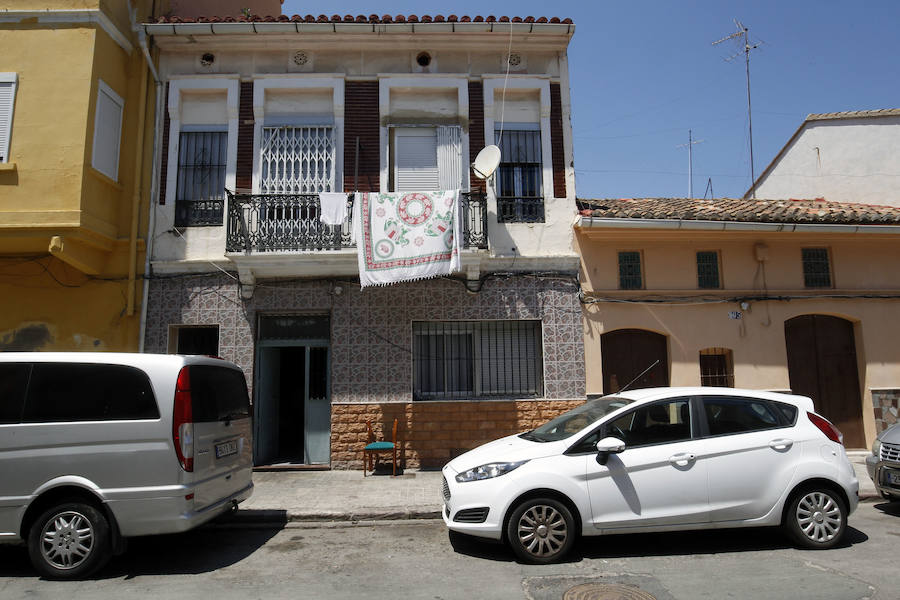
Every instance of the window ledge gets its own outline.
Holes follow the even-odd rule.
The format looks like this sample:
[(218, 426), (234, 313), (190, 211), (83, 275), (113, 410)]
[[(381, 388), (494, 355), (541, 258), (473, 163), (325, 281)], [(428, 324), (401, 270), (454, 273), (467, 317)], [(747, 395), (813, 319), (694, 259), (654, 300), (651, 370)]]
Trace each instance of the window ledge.
[(17, 172), (17, 162), (7, 162), (5, 163), (0, 163), (0, 173), (5, 172)]
[(123, 191), (124, 189), (123, 185), (120, 183), (101, 172), (92, 166), (90, 166), (88, 170), (91, 175), (96, 179), (114, 188), (119, 191)]

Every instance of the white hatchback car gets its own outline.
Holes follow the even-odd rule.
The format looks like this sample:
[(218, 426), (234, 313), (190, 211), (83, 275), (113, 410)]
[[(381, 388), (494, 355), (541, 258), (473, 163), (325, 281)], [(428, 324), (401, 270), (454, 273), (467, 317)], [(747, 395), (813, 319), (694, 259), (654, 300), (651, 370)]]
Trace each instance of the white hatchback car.
[(699, 387), (695, 388), (655, 388), (629, 391), (592, 400), (531, 431), (496, 440), (455, 458), (443, 468), (443, 519), (451, 531), (506, 541), (523, 561), (541, 563), (553, 562), (567, 553), (579, 535), (781, 525), (800, 546), (811, 548), (830, 548), (839, 542), (858, 503), (858, 480), (843, 448), (841, 432), (814, 411), (812, 401), (805, 397), (750, 390)]

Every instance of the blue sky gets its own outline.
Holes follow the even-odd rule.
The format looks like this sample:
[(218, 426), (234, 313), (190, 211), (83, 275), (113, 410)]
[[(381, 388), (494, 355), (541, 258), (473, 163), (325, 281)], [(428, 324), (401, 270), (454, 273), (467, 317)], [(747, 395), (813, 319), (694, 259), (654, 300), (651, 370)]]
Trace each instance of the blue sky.
[(684, 145), (690, 128), (695, 140), (704, 140), (693, 147), (693, 196), (702, 198), (710, 178), (715, 197), (741, 197), (751, 184), (745, 68), (742, 56), (729, 63), (723, 59), (741, 49), (736, 43), (714, 46), (710, 43), (735, 31), (735, 17), (749, 27), (751, 40), (762, 43), (750, 56), (754, 163), (757, 176), (765, 168), (809, 113), (900, 108), (900, 72), (897, 67), (900, 15), (898, 0), (869, 0), (855, 3), (826, 0), (669, 1), (495, 2), (439, 2), (309, 2), (285, 0), (284, 14), (432, 14), (570, 17), (577, 27), (569, 49), (577, 195), (582, 198), (619, 197), (686, 197), (688, 193), (688, 155)]

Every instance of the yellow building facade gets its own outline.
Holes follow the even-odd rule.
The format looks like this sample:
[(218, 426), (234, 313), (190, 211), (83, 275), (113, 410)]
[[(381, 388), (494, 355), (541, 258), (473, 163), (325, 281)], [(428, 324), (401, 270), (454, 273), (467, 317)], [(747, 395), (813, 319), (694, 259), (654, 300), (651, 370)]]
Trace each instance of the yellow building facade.
[(147, 18), (151, 2), (119, 0), (45, 0), (41, 2), (9, 0), (0, 16), (0, 350), (71, 350), (138, 351), (146, 232), (150, 196), (157, 86), (142, 41), (134, 31), (133, 23)]
[(612, 393), (634, 381), (631, 387), (715, 385), (796, 393), (812, 397), (818, 411), (841, 428), (848, 448), (867, 448), (882, 429), (896, 422), (900, 403), (900, 269), (900, 209), (819, 201), (630, 199), (588, 201), (576, 226), (576, 243), (581, 256), (587, 394)]

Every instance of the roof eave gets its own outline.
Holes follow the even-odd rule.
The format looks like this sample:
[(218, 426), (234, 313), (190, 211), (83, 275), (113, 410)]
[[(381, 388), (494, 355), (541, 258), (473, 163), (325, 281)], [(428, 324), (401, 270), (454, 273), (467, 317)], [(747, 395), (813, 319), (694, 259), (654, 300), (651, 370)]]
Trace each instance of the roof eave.
[(900, 224), (894, 225), (791, 223), (776, 223), (760, 222), (665, 219), (618, 218), (582, 216), (575, 226), (586, 229), (599, 228), (648, 229), (674, 229), (720, 231), (797, 232), (873, 234), (900, 234)]

